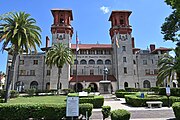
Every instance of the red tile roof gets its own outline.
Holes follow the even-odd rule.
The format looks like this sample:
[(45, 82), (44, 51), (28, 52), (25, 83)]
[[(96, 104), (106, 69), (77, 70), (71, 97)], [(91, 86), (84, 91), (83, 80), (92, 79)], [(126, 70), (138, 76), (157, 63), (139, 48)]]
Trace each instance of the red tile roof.
[[(110, 44), (78, 44), (79, 49), (111, 49), (112, 47), (112, 45)], [(71, 47), (72, 49), (76, 49), (76, 44), (72, 44)]]
[(158, 48), (152, 51), (151, 53), (157, 53), (159, 51), (171, 51), (173, 49), (169, 48), (159, 47), (161, 48)]
[[(77, 76), (78, 82), (84, 82), (82, 81), (91, 82), (98, 82), (102, 80), (103, 80), (103, 75), (79, 75)], [(117, 81), (115, 77), (112, 75), (108, 75), (107, 78), (107, 80), (115, 82), (113, 81)], [(73, 74), (70, 78), (70, 82), (76, 82), (76, 76), (74, 75)]]

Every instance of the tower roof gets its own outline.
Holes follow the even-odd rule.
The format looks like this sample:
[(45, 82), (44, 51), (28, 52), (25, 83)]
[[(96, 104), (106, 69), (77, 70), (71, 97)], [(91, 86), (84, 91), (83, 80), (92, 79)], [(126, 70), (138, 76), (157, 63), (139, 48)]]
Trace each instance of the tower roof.
[(52, 10), (51, 8), (52, 15), (53, 13), (53, 16), (55, 11), (64, 12), (69, 12), (70, 14), (71, 20), (73, 20), (72, 10), (70, 9), (63, 9), (57, 8), (53, 8)]
[(109, 21), (111, 21), (112, 15), (116, 13), (127, 13), (129, 17), (129, 15), (133, 12), (132, 11), (124, 10), (113, 10), (111, 13), (110, 18), (109, 16)]

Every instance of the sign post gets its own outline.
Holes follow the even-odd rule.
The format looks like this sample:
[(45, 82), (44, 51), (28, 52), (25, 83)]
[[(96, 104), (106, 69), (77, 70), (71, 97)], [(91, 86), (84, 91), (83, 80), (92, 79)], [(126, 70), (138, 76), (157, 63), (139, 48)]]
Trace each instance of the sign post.
[(79, 97), (67, 97), (66, 108), (66, 117), (72, 117), (72, 120), (73, 120), (73, 117), (78, 117), (79, 115)]
[(166, 94), (168, 98), (168, 107), (170, 107), (170, 99), (169, 101), (170, 93), (170, 88), (169, 84), (166, 88)]

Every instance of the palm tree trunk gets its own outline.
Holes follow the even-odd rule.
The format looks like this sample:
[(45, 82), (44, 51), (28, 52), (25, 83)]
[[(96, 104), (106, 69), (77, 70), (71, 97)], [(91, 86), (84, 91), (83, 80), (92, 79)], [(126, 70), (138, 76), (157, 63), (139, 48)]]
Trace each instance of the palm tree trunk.
[(59, 95), (60, 91), (60, 77), (62, 68), (58, 68), (58, 77), (57, 90), (57, 95)]
[(18, 52), (16, 49), (13, 54), (12, 61), (12, 65), (10, 66), (8, 66), (8, 75), (6, 85), (5, 101), (4, 102), (6, 103), (8, 99), (10, 96), (9, 97), (10, 92), (11, 84), (13, 80), (14, 74), (14, 68), (16, 60), (17, 54), (18, 56)]

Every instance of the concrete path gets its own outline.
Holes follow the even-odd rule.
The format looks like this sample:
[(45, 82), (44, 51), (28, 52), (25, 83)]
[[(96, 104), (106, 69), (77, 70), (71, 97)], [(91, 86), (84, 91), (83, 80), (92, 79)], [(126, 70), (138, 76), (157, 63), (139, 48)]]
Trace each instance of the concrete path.
[[(105, 99), (104, 105), (106, 105), (111, 106), (111, 110), (122, 109), (124, 109), (130, 112), (131, 114), (131, 119), (129, 120), (174, 120), (175, 118), (173, 111), (171, 107), (169, 109), (168, 107), (156, 108), (139, 107), (133, 107), (129, 106), (125, 103), (125, 99), (123, 98), (119, 99), (121, 100), (107, 99)], [(93, 109), (93, 113), (91, 117), (89, 118), (92, 120), (102, 120), (102, 116), (101, 109)], [(110, 116), (109, 119), (106, 120), (110, 120)]]

